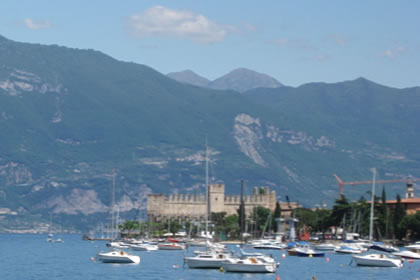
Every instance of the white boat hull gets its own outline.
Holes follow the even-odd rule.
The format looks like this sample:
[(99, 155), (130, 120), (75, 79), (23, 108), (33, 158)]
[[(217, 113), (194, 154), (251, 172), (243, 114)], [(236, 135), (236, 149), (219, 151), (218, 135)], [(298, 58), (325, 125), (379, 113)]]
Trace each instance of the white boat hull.
[(194, 257), (188, 257), (184, 258), (185, 263), (187, 264), (189, 268), (214, 268), (218, 269), (222, 267), (222, 264), (225, 259), (219, 259), (221, 260), (214, 259), (210, 259), (206, 260)]
[(184, 245), (172, 244), (159, 244), (157, 245), (160, 251), (161, 250), (181, 250), (185, 249), (185, 246)]
[(357, 265), (362, 266), (384, 267), (401, 267), (404, 265), (403, 264), (402, 260), (398, 259), (388, 258), (388, 257), (384, 255), (375, 254), (371, 254), (363, 256), (359, 255), (352, 255), (353, 259)]
[(248, 264), (228, 263), (223, 263), (222, 266), (225, 271), (230, 272), (238, 272), (259, 273), (273, 273), (275, 272), (277, 268), (275, 264)]
[(98, 261), (100, 261), (104, 263), (140, 263), (140, 256), (130, 255), (124, 252), (112, 251), (113, 252), (103, 253), (98, 253), (97, 256)]
[(399, 252), (393, 253), (394, 256), (396, 256), (408, 259), (420, 259), (420, 254), (418, 253), (417, 253), (410, 251), (403, 251)]

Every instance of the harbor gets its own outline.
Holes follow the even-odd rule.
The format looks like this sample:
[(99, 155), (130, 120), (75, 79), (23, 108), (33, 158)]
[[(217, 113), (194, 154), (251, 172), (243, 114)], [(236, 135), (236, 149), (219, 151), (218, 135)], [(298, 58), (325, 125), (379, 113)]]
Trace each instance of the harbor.
[[(0, 262), (1, 279), (9, 280), (28, 279), (29, 270), (32, 279), (81, 279), (92, 280), (100, 278), (109, 279), (182, 279), (186, 280), (201, 279), (280, 279), (284, 280), (303, 279), (340, 279), (344, 280), (359, 279), (376, 279), (393, 280), (397, 279), (414, 280), (420, 277), (420, 262), (406, 260), (403, 267), (399, 268), (383, 267), (384, 268), (356, 266), (351, 260), (351, 255), (343, 255), (332, 252), (326, 252), (325, 257), (318, 258), (289, 256), (286, 250), (255, 250), (247, 246), (243, 247), (246, 252), (258, 252), (270, 255), (280, 264), (275, 273), (250, 273), (222, 272), (218, 269), (192, 269), (184, 265), (184, 250), (163, 250), (130, 252), (140, 257), (140, 264), (115, 264), (103, 263), (96, 260), (96, 253), (102, 250), (106, 250), (106, 242), (100, 241), (87, 242), (82, 240), (79, 235), (62, 235), (63, 243), (49, 243), (45, 241), (47, 235), (25, 235), (3, 234), (0, 243), (3, 255), (8, 256)], [(228, 250), (236, 250), (236, 246), (232, 244), (227, 246)], [(25, 257), (20, 253), (25, 252)]]

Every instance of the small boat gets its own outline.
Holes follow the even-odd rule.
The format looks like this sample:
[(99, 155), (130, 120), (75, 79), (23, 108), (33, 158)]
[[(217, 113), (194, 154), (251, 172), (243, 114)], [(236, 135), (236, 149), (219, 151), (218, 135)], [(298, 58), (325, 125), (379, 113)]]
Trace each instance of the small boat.
[(130, 248), (136, 251), (152, 251), (157, 250), (159, 249), (157, 245), (147, 244), (148, 243), (145, 243), (141, 244), (129, 244)]
[(384, 254), (369, 254), (365, 255), (354, 255), (352, 256), (352, 260), (354, 260), (357, 265), (362, 266), (383, 267), (402, 267), (403, 263), (402, 259), (398, 258), (394, 258)]
[(226, 260), (229, 256), (230, 258), (232, 254), (222, 253), (212, 250), (204, 252), (199, 252), (195, 256), (185, 257), (184, 258), (184, 263), (188, 265), (189, 268), (214, 268), (218, 269), (222, 266), (222, 262)]
[(301, 257), (324, 257), (326, 253), (322, 252), (318, 252), (314, 250), (308, 245), (304, 245), (302, 246), (296, 247), (295, 250), (296, 256)]
[(109, 251), (111, 252), (101, 253), (97, 253), (97, 259), (102, 262), (105, 263), (133, 263), (137, 264), (140, 263), (140, 257), (138, 256), (132, 255), (127, 253), (123, 251)]
[(386, 245), (382, 243), (378, 242), (377, 242), (370, 246), (369, 249), (374, 250), (390, 253), (397, 252), (399, 251), (399, 249), (390, 245)]
[(420, 259), (420, 254), (412, 251), (407, 251), (408, 250), (404, 251), (398, 252), (393, 253), (393, 255), (399, 257), (407, 259)]
[(247, 257), (235, 258), (229, 257), (222, 263), (222, 267), (224, 271), (229, 272), (237, 272), (258, 273), (272, 273), (276, 272), (279, 264), (275, 262), (273, 258), (265, 256), (245, 256)]
[(119, 242), (115, 241), (113, 242), (107, 243), (106, 246), (111, 248), (118, 249), (129, 249), (130, 247), (131, 246), (123, 242)]
[(339, 248), (340, 247), (332, 243), (323, 243), (321, 244), (313, 245), (314, 249), (320, 251), (331, 251), (335, 250)]
[(411, 251), (419, 253), (417, 252), (420, 252), (420, 243), (418, 240), (415, 244), (411, 244), (404, 247)]
[(286, 248), (288, 246), (284, 244), (269, 243), (265, 243), (263, 244), (258, 244), (251, 246), (255, 249), (259, 249), (276, 250), (282, 250)]
[(357, 247), (347, 246), (344, 245), (340, 247), (339, 248), (335, 250), (334, 249), (335, 253), (342, 254), (359, 254), (364, 252), (365, 251), (361, 248)]
[(185, 246), (177, 243), (161, 243), (157, 245), (160, 251), (161, 250), (184, 250), (185, 248)]

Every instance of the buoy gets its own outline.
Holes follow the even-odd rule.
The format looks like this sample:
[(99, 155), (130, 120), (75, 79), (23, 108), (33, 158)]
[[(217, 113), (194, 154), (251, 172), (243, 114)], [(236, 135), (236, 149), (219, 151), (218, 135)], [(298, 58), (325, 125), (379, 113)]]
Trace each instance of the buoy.
[(281, 276), (276, 276), (276, 280), (281, 280), (280, 277)]
[(328, 257), (324, 259), (327, 261), (328, 263), (330, 260)]
[(411, 259), (407, 262), (412, 263), (415, 261)]
[(224, 268), (222, 267), (220, 267), (219, 270), (220, 272), (224, 272)]
[(309, 257), (312, 258), (312, 254), (309, 254)]
[(287, 257), (286, 256), (285, 254), (282, 254), (282, 257), (283, 259)]
[(95, 261), (94, 257), (91, 257), (90, 260), (95, 262)]
[(175, 264), (171, 267), (176, 268), (180, 267), (176, 264)]

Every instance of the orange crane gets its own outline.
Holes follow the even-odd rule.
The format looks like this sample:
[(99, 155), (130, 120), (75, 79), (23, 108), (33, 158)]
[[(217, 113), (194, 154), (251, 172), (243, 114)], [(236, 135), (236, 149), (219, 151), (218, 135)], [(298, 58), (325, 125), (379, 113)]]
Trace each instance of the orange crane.
[[(374, 181), (366, 180), (362, 181), (344, 182), (335, 174), (333, 174), (337, 181), (339, 186), (339, 190), (340, 198), (342, 198), (343, 197), (344, 185), (355, 185), (368, 184), (372, 184), (373, 182)], [(386, 180), (375, 180), (375, 182), (379, 184), (384, 183), (394, 183), (407, 182), (407, 183), (416, 181), (420, 181), (420, 179), (418, 178), (410, 178), (406, 179), (402, 179)]]

